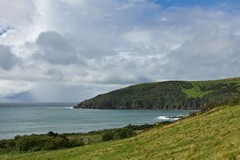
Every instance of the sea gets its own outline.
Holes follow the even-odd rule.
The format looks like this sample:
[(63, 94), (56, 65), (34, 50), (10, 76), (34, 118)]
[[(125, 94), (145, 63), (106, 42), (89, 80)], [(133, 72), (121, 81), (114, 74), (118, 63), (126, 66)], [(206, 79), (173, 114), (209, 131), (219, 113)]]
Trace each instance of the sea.
[(198, 110), (110, 110), (88, 109), (75, 109), (72, 107), (78, 103), (0, 103), (0, 139), (9, 139), (13, 138), (17, 135), (45, 134), (51, 131), (59, 133), (85, 133), (90, 131), (113, 128), (118, 128), (126, 126), (130, 124), (135, 125), (152, 124), (164, 121), (174, 121), (179, 119), (179, 117), (188, 116), (191, 112), (195, 112)]

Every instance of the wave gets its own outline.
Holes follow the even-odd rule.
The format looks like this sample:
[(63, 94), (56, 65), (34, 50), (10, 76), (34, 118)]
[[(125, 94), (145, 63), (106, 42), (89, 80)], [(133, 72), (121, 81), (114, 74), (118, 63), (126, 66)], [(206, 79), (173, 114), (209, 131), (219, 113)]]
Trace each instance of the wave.
[(72, 106), (68, 107), (65, 107), (65, 109), (74, 109), (74, 107)]
[(167, 121), (172, 121), (179, 120), (182, 116), (181, 117), (177, 116), (161, 116), (157, 117), (158, 120)]
[(59, 107), (60, 106), (56, 107), (46, 107), (50, 109), (55, 109), (59, 110), (64, 109), (74, 109), (73, 106)]

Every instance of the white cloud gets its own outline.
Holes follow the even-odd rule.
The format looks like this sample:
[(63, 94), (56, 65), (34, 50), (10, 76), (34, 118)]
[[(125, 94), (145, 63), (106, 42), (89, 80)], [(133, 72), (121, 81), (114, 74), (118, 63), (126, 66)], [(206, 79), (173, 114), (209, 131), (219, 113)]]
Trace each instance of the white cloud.
[(25, 81), (17, 80), (0, 80), (0, 97), (3, 97), (12, 96), (16, 94), (28, 91), (31, 89), (32, 89), (32, 87), (31, 83)]
[(14, 25), (15, 25), (22, 22), (20, 21), (24, 21), (27, 19), (31, 19), (32, 14), (31, 14), (34, 9), (33, 2), (32, 4), (32, 0), (20, 0), (22, 1), (10, 0), (6, 1), (4, 0), (0, 0), (1, 7), (0, 8), (0, 23), (8, 23)]
[(128, 32), (123, 35), (124, 39), (125, 39), (131, 43), (133, 43), (135, 45), (141, 45), (142, 43), (145, 44), (143, 43), (148, 43), (152, 42), (151, 36), (151, 32), (149, 31), (141, 31), (136, 30)]

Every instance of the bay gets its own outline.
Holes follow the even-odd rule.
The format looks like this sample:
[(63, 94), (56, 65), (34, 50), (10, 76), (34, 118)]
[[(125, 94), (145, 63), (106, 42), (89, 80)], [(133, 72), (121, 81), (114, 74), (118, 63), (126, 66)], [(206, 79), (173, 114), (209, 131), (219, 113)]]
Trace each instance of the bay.
[(124, 127), (129, 124), (135, 125), (148, 124), (152, 124), (168, 120), (168, 121), (172, 121), (177, 119), (176, 117), (186, 116), (192, 112), (196, 112), (196, 110), (109, 110), (87, 109), (73, 109), (73, 106), (78, 103), (0, 103), (0, 139), (6, 139), (13, 138), (17, 135), (44, 134), (50, 131), (61, 133), (71, 133), (86, 132), (103, 129)]

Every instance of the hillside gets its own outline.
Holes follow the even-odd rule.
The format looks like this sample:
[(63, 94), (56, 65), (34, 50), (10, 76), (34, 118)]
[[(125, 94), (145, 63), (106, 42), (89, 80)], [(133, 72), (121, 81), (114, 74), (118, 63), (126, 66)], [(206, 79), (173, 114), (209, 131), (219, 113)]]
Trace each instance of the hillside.
[(99, 95), (91, 99), (82, 102), (78, 104), (75, 108), (83, 108), (106, 109), (176, 109), (201, 109), (209, 105), (216, 104), (220, 104), (227, 101), (230, 101), (234, 98), (240, 97), (240, 78), (231, 78), (229, 79), (216, 80), (206, 81), (169, 81), (163, 82), (147, 83), (131, 86), (104, 94)]
[(14, 160), (21, 159), (28, 160), (32, 159), (39, 160), (55, 159), (60, 160), (71, 160), (82, 159), (86, 160), (95, 159), (106, 159), (110, 160), (121, 159), (152, 159), (150, 160), (160, 159), (230, 159), (234, 160), (240, 158), (240, 141), (239, 137), (240, 127), (240, 105), (236, 106), (228, 106), (218, 107), (204, 113), (184, 119), (183, 119), (171, 124), (163, 126), (156, 126), (152, 129), (129, 139), (106, 142), (80, 147), (69, 149), (65, 149), (54, 151), (45, 151), (29, 153), (9, 153), (0, 155), (0, 160), (7, 160), (9, 159)]

